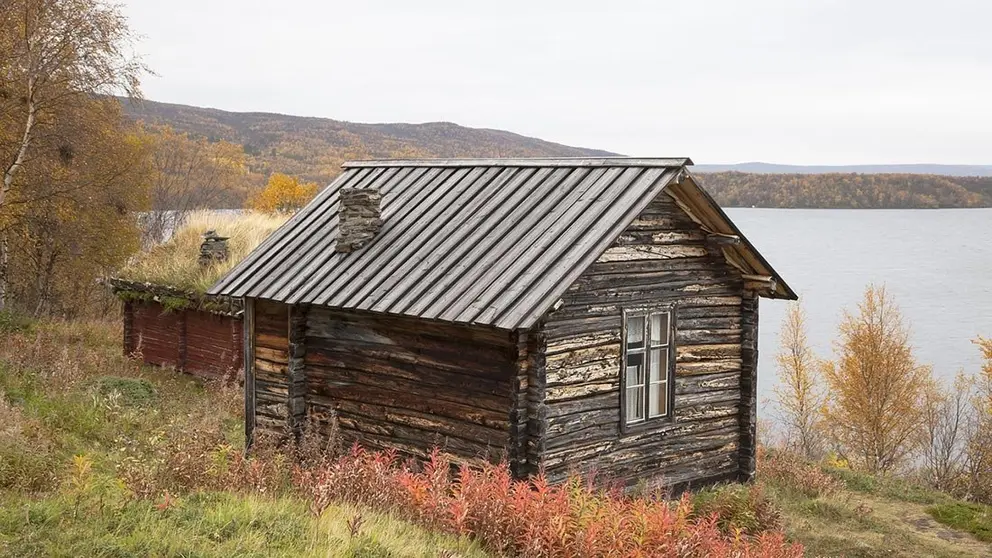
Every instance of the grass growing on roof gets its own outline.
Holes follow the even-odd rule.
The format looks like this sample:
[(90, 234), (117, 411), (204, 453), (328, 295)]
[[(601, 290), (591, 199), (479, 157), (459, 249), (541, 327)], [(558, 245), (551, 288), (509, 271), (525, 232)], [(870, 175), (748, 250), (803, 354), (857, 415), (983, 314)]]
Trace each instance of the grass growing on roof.
[[(202, 293), (245, 257), (279, 226), (285, 222), (286, 217), (253, 212), (237, 214), (208, 211), (199, 211), (191, 214), (170, 240), (138, 255), (118, 273), (118, 277), (129, 280), (153, 283)], [(214, 230), (221, 236), (228, 237), (228, 260), (202, 269), (198, 263), (199, 252), (203, 234), (209, 230)]]

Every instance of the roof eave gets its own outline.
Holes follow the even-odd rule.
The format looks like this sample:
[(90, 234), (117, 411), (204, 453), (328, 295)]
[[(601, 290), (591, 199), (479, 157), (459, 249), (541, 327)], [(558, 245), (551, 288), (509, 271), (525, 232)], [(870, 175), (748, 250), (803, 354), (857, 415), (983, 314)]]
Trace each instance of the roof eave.
[[(787, 300), (798, 300), (798, 296), (781, 276), (761, 254), (739, 229), (722, 208), (705, 189), (701, 187), (691, 174), (687, 172), (685, 179), (673, 185), (670, 190), (677, 198), (682, 197), (682, 202), (692, 206), (695, 200), (696, 217), (708, 222), (703, 224), (722, 230), (714, 230), (713, 232), (733, 235), (739, 237), (740, 243), (732, 249), (737, 251), (753, 270), (755, 274), (769, 276), (775, 280), (775, 290), (767, 291), (759, 291), (759, 295), (767, 298)], [(703, 215), (698, 215), (702, 209), (710, 211), (715, 219), (708, 219)], [(700, 201), (706, 207), (699, 207)]]

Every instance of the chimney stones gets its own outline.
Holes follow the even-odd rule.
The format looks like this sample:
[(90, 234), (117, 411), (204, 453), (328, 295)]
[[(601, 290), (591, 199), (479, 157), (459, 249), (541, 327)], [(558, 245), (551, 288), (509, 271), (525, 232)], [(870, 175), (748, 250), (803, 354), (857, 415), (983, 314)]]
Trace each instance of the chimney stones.
[(198, 262), (201, 267), (207, 267), (215, 263), (226, 261), (228, 257), (228, 248), (227, 243), (228, 237), (221, 237), (213, 230), (208, 230), (203, 235)]
[(382, 223), (380, 216), (381, 193), (376, 189), (342, 188), (339, 193), (340, 206), (339, 215), (339, 232), (334, 251), (345, 253), (357, 250), (368, 243), (378, 231)]

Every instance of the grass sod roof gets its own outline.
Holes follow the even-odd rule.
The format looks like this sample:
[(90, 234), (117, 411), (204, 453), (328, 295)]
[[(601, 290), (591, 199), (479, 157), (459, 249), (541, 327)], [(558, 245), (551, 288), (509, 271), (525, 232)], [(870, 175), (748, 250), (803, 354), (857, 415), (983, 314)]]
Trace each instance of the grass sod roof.
[[(202, 294), (214, 283), (244, 258), (289, 217), (250, 212), (242, 213), (224, 213), (213, 211), (198, 211), (190, 214), (186, 221), (169, 240), (137, 255), (116, 274), (117, 278), (133, 282), (148, 283), (185, 291)], [(198, 261), (203, 235), (207, 230), (213, 230), (223, 237), (228, 237), (228, 260), (204, 268), (199, 265)]]

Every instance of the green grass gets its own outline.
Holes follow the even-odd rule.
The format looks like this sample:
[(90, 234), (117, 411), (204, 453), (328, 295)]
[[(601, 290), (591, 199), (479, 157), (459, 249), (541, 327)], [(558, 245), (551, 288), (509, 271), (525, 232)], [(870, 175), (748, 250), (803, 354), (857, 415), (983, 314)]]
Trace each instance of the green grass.
[[(242, 486), (225, 489), (196, 488), (203, 479), (181, 469), (189, 461), (162, 462), (174, 453), (197, 452), (204, 440), (218, 448), (207, 457), (210, 467), (243, 450), (240, 389), (205, 386), (189, 376), (166, 370), (142, 367), (121, 357), (119, 325), (99, 323), (39, 323), (7, 330), (0, 337), (0, 557), (49, 556), (117, 557), (122, 556), (203, 557), (255, 556), (394, 557), (485, 556), (478, 546), (465, 539), (432, 533), (400, 519), (349, 506), (332, 506), (316, 518), (293, 490), (276, 487), (261, 493)], [(141, 497), (128, 482), (136, 478), (154, 483)], [(348, 523), (360, 525), (354, 534)]]
[(941, 523), (962, 531), (968, 532), (981, 541), (992, 542), (992, 507), (985, 505), (968, 502), (950, 502), (929, 507), (927, 511), (933, 518)]
[[(291, 497), (271, 497), (239, 495), (228, 493), (197, 493), (177, 500), (167, 508), (160, 503), (137, 500), (118, 502), (91, 498), (78, 505), (70, 498), (15, 499), (0, 506), (0, 556), (103, 557), (156, 556), (196, 557), (341, 556), (438, 557), (444, 550), (463, 557), (483, 557), (483, 553), (467, 540), (434, 534), (396, 519), (347, 506), (333, 506), (319, 518), (312, 517), (302, 500)], [(354, 536), (346, 525), (361, 516), (360, 529)]]
[(32, 319), (9, 312), (4, 311), (0, 311), (0, 333), (8, 334), (15, 333), (23, 333), (30, 332), (33, 328), (35, 323)]
[(782, 512), (785, 534), (792, 540), (803, 542), (809, 556), (898, 557), (929, 556), (937, 557), (992, 556), (992, 546), (982, 543), (981, 529), (989, 527), (987, 510), (983, 516), (978, 506), (959, 501), (948, 495), (898, 479), (877, 477), (844, 469), (824, 468), (824, 472), (840, 481), (840, 488), (827, 494), (810, 496), (777, 478), (763, 478), (759, 468), (759, 479), (767, 484), (769, 497)]
[(898, 501), (928, 505), (953, 500), (951, 496), (913, 483), (908, 481), (892, 477), (871, 475), (852, 471), (848, 469), (826, 468), (826, 472), (843, 482), (846, 488), (851, 491), (878, 496)]

